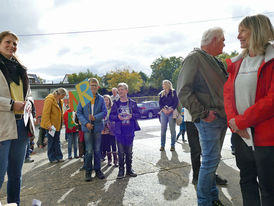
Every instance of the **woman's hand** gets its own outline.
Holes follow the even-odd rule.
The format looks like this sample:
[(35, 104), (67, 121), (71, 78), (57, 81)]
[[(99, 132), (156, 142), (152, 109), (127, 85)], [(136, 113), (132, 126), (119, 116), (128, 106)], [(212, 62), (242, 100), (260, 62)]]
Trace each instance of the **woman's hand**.
[(249, 139), (250, 137), (246, 129), (242, 130), (238, 130), (237, 132), (240, 136), (244, 138)]
[(236, 124), (235, 119), (236, 118), (233, 118), (229, 120), (229, 126), (234, 132), (238, 132), (239, 130), (239, 129)]
[(25, 102), (26, 101), (15, 101), (13, 106), (13, 110), (16, 111), (23, 111), (24, 110)]

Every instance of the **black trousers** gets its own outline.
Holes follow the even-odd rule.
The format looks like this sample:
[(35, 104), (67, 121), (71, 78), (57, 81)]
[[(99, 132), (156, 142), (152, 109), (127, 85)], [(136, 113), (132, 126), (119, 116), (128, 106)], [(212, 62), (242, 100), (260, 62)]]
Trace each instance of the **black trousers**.
[(201, 153), (201, 149), (199, 140), (199, 136), (198, 131), (196, 127), (193, 122), (186, 122), (186, 128), (190, 150), (192, 166), (193, 174), (193, 178), (198, 179), (201, 162), (200, 161)]
[(243, 200), (243, 206), (270, 206), (274, 205), (274, 146), (256, 146), (254, 151), (252, 151), (252, 148), (247, 146), (246, 144), (238, 134), (234, 133), (233, 132), (232, 137), (235, 144), (235, 154), (237, 167), (240, 169), (240, 184)]

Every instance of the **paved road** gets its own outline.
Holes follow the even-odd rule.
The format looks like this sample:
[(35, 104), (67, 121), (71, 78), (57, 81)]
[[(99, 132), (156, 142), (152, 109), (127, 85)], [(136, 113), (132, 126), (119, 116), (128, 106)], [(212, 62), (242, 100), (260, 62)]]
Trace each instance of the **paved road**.
[[(109, 167), (103, 162), (102, 169), (107, 178), (103, 180), (94, 178), (92, 182), (84, 182), (84, 171), (78, 171), (82, 164), (79, 159), (67, 160), (67, 143), (64, 139), (64, 130), (61, 134), (62, 144), (62, 150), (66, 159), (64, 163), (50, 164), (47, 158), (46, 151), (37, 148), (36, 153), (31, 157), (36, 161), (32, 163), (24, 164), (21, 198), (21, 205), (30, 206), (33, 199), (41, 200), (43, 206), (63, 205), (70, 206), (75, 206), (112, 205), (116, 206), (125, 205), (135, 206), (143, 205), (147, 206), (164, 205), (176, 205), (192, 206), (196, 205), (196, 193), (194, 185), (191, 184), (192, 176), (190, 155), (188, 144), (180, 141), (176, 144), (176, 152), (170, 152), (168, 146), (165, 152), (159, 152), (160, 140), (160, 125), (158, 119), (138, 121), (143, 131), (137, 132), (134, 144), (134, 153), (133, 166), (138, 175), (136, 178), (125, 178), (121, 180), (115, 180), (119, 169), (114, 167)], [(228, 131), (224, 144), (222, 152), (222, 159), (218, 169), (218, 173), (227, 179), (229, 183), (226, 187), (219, 187), (220, 197), (225, 206), (242, 206), (239, 184), (239, 172), (235, 164), (235, 160), (230, 150), (230, 134)], [(1, 190), (0, 199), (3, 205), (6, 201), (5, 193), (6, 187), (6, 182)], [(170, 143), (169, 131), (167, 134), (167, 146)]]

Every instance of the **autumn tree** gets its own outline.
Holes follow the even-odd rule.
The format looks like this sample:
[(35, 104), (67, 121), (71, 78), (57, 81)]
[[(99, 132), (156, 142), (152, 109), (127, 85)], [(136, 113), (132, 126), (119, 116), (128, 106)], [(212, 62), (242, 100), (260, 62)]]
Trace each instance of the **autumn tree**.
[(136, 71), (129, 72), (129, 69), (119, 69), (115, 71), (111, 71), (111, 72), (106, 74), (105, 77), (107, 79), (108, 87), (109, 90), (114, 87), (117, 87), (118, 83), (123, 82), (127, 83), (129, 87), (129, 93), (132, 93), (139, 92), (141, 87), (143, 83), (143, 81), (139, 73), (135, 72)]

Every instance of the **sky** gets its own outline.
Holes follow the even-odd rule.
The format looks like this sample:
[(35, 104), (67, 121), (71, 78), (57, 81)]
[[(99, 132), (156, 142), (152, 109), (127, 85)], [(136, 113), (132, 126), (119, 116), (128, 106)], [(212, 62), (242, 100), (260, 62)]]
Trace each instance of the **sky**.
[(1, 31), (9, 30), (19, 35), (20, 41), (18, 46), (17, 55), (21, 62), (28, 68), (28, 72), (36, 74), (48, 82), (60, 82), (66, 74), (85, 72), (89, 69), (93, 73), (101, 76), (118, 69), (129, 68), (137, 72), (142, 71), (149, 76), (151, 72), (150, 66), (158, 57), (185, 56), (196, 47), (200, 47), (201, 34), (209, 28), (217, 26), (222, 27), (225, 32), (225, 45), (224, 52), (241, 51), (239, 41), (237, 40), (238, 24), (245, 16), (261, 13), (267, 15), (274, 25), (274, 5), (268, 0), (252, 0), (222, 1), (218, 0), (200, 1), (195, 0), (189, 1), (177, 0), (58, 0), (1, 0), (0, 11), (0, 25)]

